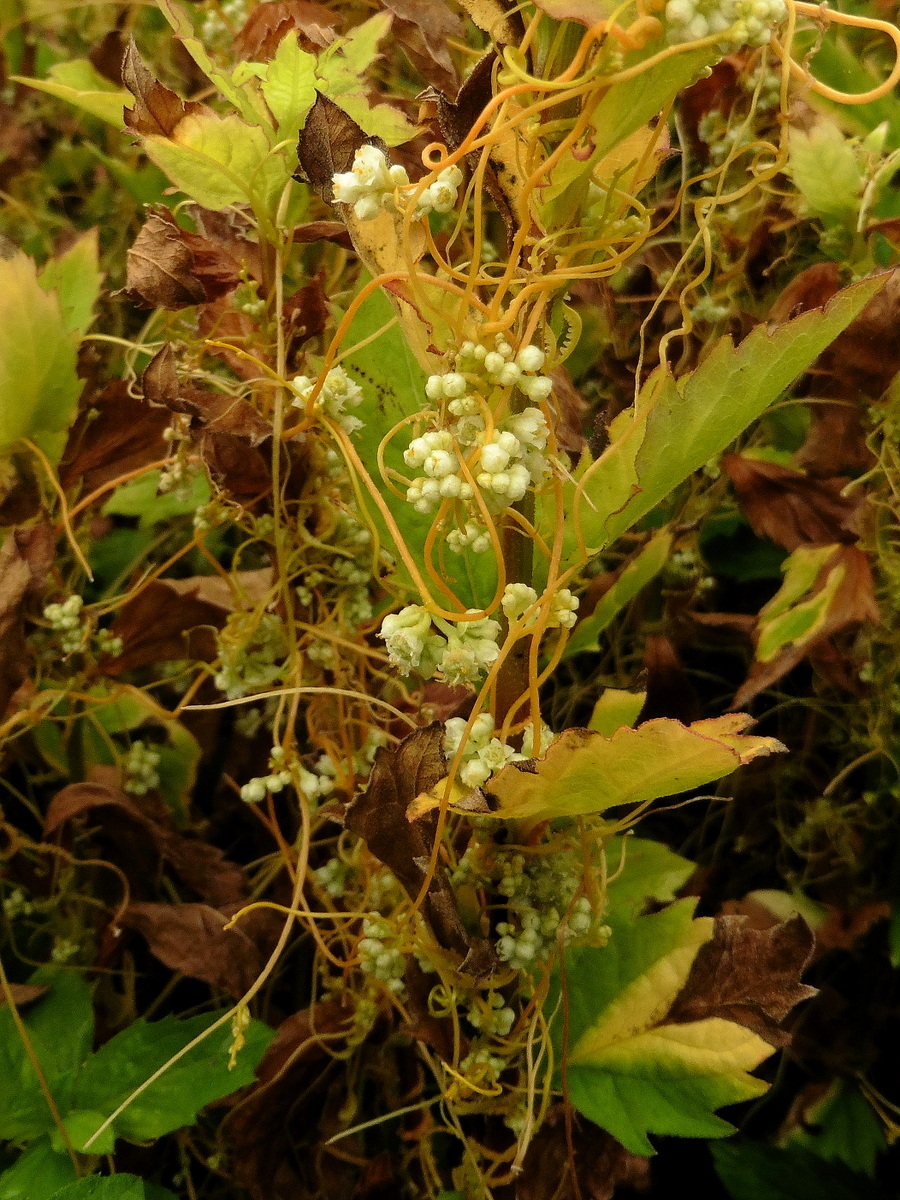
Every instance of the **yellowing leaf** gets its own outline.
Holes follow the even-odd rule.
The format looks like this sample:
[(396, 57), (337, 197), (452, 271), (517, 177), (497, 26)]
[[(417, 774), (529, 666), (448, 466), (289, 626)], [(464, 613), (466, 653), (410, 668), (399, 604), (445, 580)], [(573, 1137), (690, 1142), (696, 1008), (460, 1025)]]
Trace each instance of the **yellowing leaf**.
[(719, 780), (755, 757), (785, 749), (776, 739), (740, 734), (751, 720), (741, 713), (688, 725), (665, 718), (648, 721), (634, 729), (621, 727), (610, 738), (584, 729), (567, 730), (552, 744), (544, 760), (506, 766), (487, 787), (498, 803), (497, 817), (539, 820), (603, 812), (620, 805), (636, 805), (683, 792)]
[(206, 208), (220, 210), (237, 203), (270, 204), (288, 180), (290, 173), (283, 155), (272, 155), (268, 137), (260, 127), (247, 124), (235, 114), (220, 116), (207, 109), (199, 113), (190, 113), (180, 121), (169, 138), (151, 134), (143, 140), (146, 153), (177, 187)]
[(834, 218), (855, 228), (860, 195), (864, 181), (864, 175), (853, 149), (836, 124), (831, 121), (821, 121), (809, 130), (795, 129), (790, 130), (788, 172), (814, 214)]
[(280, 42), (275, 57), (268, 65), (261, 89), (267, 104), (278, 124), (278, 139), (296, 137), (316, 99), (315, 74), (316, 58), (300, 48), (296, 30), (292, 30)]
[(47, 80), (42, 80), (19, 76), (10, 76), (12, 80), (63, 100), (119, 129), (123, 126), (123, 106), (131, 100), (126, 90), (117, 87), (98, 73), (89, 60), (77, 60), (56, 64), (50, 68)]
[[(822, 587), (807, 599), (794, 604), (792, 596), (786, 605), (781, 591), (791, 592), (791, 580), (787, 578), (783, 587), (770, 602), (772, 609), (767, 605), (760, 611), (756, 658), (761, 662), (767, 662), (774, 658), (785, 646), (809, 641), (819, 633), (828, 618), (830, 608), (846, 574), (846, 564), (839, 562), (828, 571)], [(787, 561), (786, 565), (809, 548), (801, 547)], [(836, 547), (824, 547), (828, 552), (833, 553)]]
[(94, 229), (83, 235), (64, 253), (48, 261), (39, 275), (40, 286), (46, 291), (55, 292), (59, 299), (64, 324), (71, 333), (83, 336), (92, 323), (103, 276), (99, 269), (98, 231)]
[(20, 252), (9, 258), (0, 258), (0, 421), (0, 454), (5, 453), (20, 439), (27, 438), (36, 441), (54, 462), (61, 456), (68, 428), (74, 416), (83, 385), (76, 372), (78, 339), (62, 312), (58, 295), (41, 288), (34, 262)]
[(588, 725), (590, 730), (609, 738), (622, 726), (633, 727), (646, 701), (646, 691), (632, 692), (624, 689), (606, 688), (596, 703)]

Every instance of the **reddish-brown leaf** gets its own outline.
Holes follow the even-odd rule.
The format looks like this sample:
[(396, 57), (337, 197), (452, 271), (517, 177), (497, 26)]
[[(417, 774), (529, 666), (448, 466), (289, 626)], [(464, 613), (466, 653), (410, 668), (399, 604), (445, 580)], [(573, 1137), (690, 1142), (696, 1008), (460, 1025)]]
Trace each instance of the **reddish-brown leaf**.
[(305, 223), (295, 227), (293, 231), (293, 241), (299, 244), (310, 244), (320, 240), (326, 240), (347, 249), (353, 249), (353, 244), (349, 232), (343, 222), (323, 221)]
[(413, 65), (428, 82), (444, 92), (451, 93), (458, 89), (458, 75), (447, 45), (450, 39), (463, 39), (463, 26), (457, 14), (442, 0), (384, 0), (384, 4), (394, 15), (391, 34), (403, 48)]
[[(650, 1182), (650, 1159), (633, 1154), (602, 1129), (573, 1112), (571, 1133), (574, 1162), (570, 1152), (564, 1105), (560, 1103), (549, 1111), (545, 1120), (529, 1147), (523, 1166), (523, 1170), (515, 1185), (514, 1200), (594, 1200), (611, 1200), (619, 1188), (629, 1188), (639, 1192), (646, 1190)], [(578, 1183), (572, 1180), (573, 1165)]]
[[(407, 820), (407, 810), (416, 797), (432, 788), (446, 776), (446, 762), (442, 748), (443, 727), (436, 722), (409, 735), (393, 748), (383, 747), (378, 751), (367, 788), (346, 807), (345, 826), (363, 839), (371, 852), (392, 871), (410, 896), (416, 899), (425, 881), (437, 831), (437, 813), (433, 810), (415, 821)], [(423, 905), (423, 913), (442, 947), (456, 952), (470, 961), (461, 968), (479, 974), (490, 972), (494, 960), (479, 939), (471, 939), (464, 928), (457, 909), (455, 895), (442, 867), (438, 863)]]
[(90, 50), (88, 54), (89, 60), (99, 74), (117, 87), (121, 87), (123, 83), (123, 64), (127, 46), (122, 33), (119, 29), (114, 28), (108, 31)]
[(27, 677), (29, 658), (24, 629), (25, 606), (29, 596), (36, 595), (42, 590), (53, 559), (54, 539), (51, 527), (43, 523), (11, 531), (0, 548), (0, 716), (5, 712), (11, 698)]
[(138, 307), (176, 310), (212, 301), (230, 292), (239, 284), (241, 277), (241, 262), (216, 242), (180, 228), (169, 210), (164, 208), (151, 212), (127, 255), (127, 286), (120, 292)]
[(146, 586), (119, 611), (111, 627), (111, 635), (122, 638), (123, 646), (122, 653), (106, 665), (106, 672), (111, 675), (118, 675), (136, 668), (162, 662), (190, 659), (210, 662), (216, 657), (217, 649), (214, 630), (224, 625), (226, 614), (222, 609), (200, 599), (196, 594), (176, 592), (165, 580), (155, 580)]
[[(48, 986), (27, 984), (9, 983), (8, 985), (13, 1001), (17, 1008), (28, 1004), (39, 998), (49, 990)], [(0, 988), (0, 1006), (8, 1002), (5, 991)]]
[(284, 308), (285, 330), (292, 350), (297, 348), (305, 341), (322, 333), (326, 327), (330, 314), (327, 301), (320, 278), (316, 277), (309, 283), (295, 292), (285, 301)]
[(325, 6), (312, 0), (267, 0), (255, 7), (235, 40), (235, 53), (240, 60), (268, 62), (274, 55), (283, 38), (293, 29), (297, 30), (301, 43), (307, 51), (324, 48), (334, 40), (334, 28), (342, 22), (340, 16)]
[(123, 113), (126, 127), (137, 134), (170, 137), (183, 117), (208, 111), (205, 105), (190, 101), (184, 101), (154, 78), (143, 62), (132, 37), (127, 44), (122, 65), (122, 81), (135, 100), (134, 108), (125, 108)]
[(764, 460), (732, 454), (722, 457), (721, 464), (732, 480), (741, 508), (757, 536), (766, 537), (792, 551), (803, 545), (826, 545), (838, 542), (855, 542), (859, 535), (859, 512), (864, 501), (859, 491), (851, 497), (842, 497), (841, 492), (848, 481), (844, 478), (826, 480), (814, 479), (798, 471)]
[(166, 407), (172, 411), (188, 415), (192, 418), (191, 431), (196, 437), (205, 432), (234, 434), (245, 438), (253, 448), (272, 434), (271, 424), (262, 418), (248, 401), (230, 396), (223, 392), (214, 392), (179, 382), (175, 367), (175, 356), (168, 342), (153, 358), (142, 375), (142, 386), (144, 397), (151, 405)]
[(811, 959), (815, 942), (814, 935), (802, 917), (796, 916), (763, 931), (752, 928), (744, 916), (720, 916), (716, 918), (713, 938), (700, 948), (686, 983), (666, 1018), (668, 1024), (682, 1024), (718, 1017), (747, 1027), (774, 1046), (786, 1045), (791, 1037), (779, 1026), (794, 1006), (816, 994), (816, 990), (800, 982), (802, 974)]
[(332, 177), (336, 173), (342, 173), (350, 170), (357, 150), (363, 145), (371, 142), (386, 152), (387, 148), (380, 140), (367, 137), (355, 121), (335, 103), (319, 93), (299, 136), (297, 152), (299, 165), (295, 178), (312, 186), (319, 196), (329, 204), (333, 203)]
[(147, 941), (152, 953), (168, 967), (192, 978), (201, 980), (216, 990), (220, 990), (237, 999), (249, 989), (263, 968), (263, 957), (256, 945), (239, 926), (226, 931), (224, 927), (227, 919), (220, 911), (205, 904), (185, 903), (179, 904), (137, 903), (129, 906), (121, 920), (122, 925), (137, 930)]
[(134, 395), (125, 381), (113, 380), (92, 396), (70, 433), (60, 470), (60, 479), (66, 489), (81, 479), (85, 491), (89, 492), (138, 468), (160, 460), (166, 456), (168, 447), (162, 436), (171, 419), (167, 412), (154, 408), (142, 398)]

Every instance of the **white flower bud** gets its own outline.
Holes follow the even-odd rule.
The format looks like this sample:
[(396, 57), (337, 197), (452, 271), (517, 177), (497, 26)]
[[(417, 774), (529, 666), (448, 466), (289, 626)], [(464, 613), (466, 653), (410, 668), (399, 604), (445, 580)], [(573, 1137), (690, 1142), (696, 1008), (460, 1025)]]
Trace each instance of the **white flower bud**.
[(506, 361), (502, 355), (496, 351), (486, 353), (484, 361), (484, 367), (489, 375), (496, 375), (503, 369)]
[(467, 387), (467, 383), (463, 375), (455, 372), (451, 372), (443, 376), (443, 393), (448, 399), (452, 399), (461, 397), (466, 393)]
[(535, 372), (540, 371), (544, 364), (545, 358), (544, 351), (535, 345), (531, 344), (522, 348), (517, 355), (515, 361), (522, 371)]
[(498, 444), (492, 442), (484, 446), (481, 452), (480, 463), (483, 471), (493, 474), (504, 470), (508, 465), (510, 458), (510, 454)]

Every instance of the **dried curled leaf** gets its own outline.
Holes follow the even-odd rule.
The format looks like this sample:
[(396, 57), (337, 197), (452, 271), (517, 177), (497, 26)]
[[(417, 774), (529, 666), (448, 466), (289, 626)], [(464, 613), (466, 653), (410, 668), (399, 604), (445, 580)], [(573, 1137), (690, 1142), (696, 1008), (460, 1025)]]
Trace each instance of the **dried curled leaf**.
[(742, 733), (753, 721), (743, 713), (701, 721), (688, 726), (666, 718), (648, 721), (634, 729), (621, 727), (609, 738), (586, 729), (569, 729), (553, 742), (545, 758), (507, 765), (490, 783), (488, 790), (498, 803), (497, 817), (541, 820), (603, 812), (612, 807), (640, 804), (702, 786), (719, 779), (757, 757), (785, 749), (776, 739)]
[(326, 203), (333, 203), (332, 178), (334, 174), (347, 172), (351, 169), (356, 151), (365, 144), (375, 144), (386, 153), (387, 147), (377, 139), (367, 137), (355, 120), (333, 101), (319, 93), (299, 135), (297, 150), (299, 166), (294, 178), (310, 185)]
[(135, 100), (134, 108), (124, 108), (124, 117), (126, 128), (140, 135), (157, 135), (168, 137), (172, 135), (183, 118), (190, 115), (209, 112), (206, 106), (198, 102), (184, 101), (175, 93), (156, 80), (143, 62), (134, 41), (131, 37), (127, 45), (122, 65), (122, 81)]
[(241, 278), (241, 264), (225, 249), (212, 240), (182, 229), (167, 209), (152, 211), (127, 255), (127, 281), (122, 293), (139, 307), (176, 310), (212, 301), (237, 287)]

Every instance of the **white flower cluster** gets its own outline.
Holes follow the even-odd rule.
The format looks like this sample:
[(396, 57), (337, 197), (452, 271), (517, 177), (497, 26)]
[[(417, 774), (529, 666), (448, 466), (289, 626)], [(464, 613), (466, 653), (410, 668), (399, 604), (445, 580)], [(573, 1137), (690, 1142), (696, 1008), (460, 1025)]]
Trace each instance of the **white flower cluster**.
[(331, 858), (323, 866), (313, 870), (312, 875), (325, 894), (334, 899), (339, 899), (344, 895), (350, 867), (339, 858)]
[[(497, 951), (499, 958), (515, 969), (521, 969), (545, 957), (554, 950), (560, 925), (581, 883), (581, 865), (575, 853), (560, 853), (538, 856), (527, 861), (522, 854), (506, 856), (502, 866), (503, 873), (496, 889), (508, 898), (510, 915), (514, 921), (497, 923)], [(594, 913), (587, 897), (578, 897), (567, 920), (564, 935), (565, 940), (588, 934), (594, 923)], [(609, 934), (604, 927), (595, 932), (601, 940)]]
[(361, 970), (384, 983), (389, 990), (396, 995), (404, 993), (405, 955), (394, 945), (390, 945), (395, 938), (394, 930), (387, 921), (379, 917), (374, 917), (363, 920), (363, 937), (358, 946)]
[[(508, 584), (504, 591), (501, 603), (504, 613), (511, 622), (520, 619), (537, 603), (538, 597), (537, 592), (531, 586), (521, 583)], [(576, 622), (576, 615), (580, 601), (567, 587), (554, 593), (551, 603), (551, 611), (546, 628), (572, 628)], [(537, 614), (533, 613), (528, 623), (532, 624), (536, 619)]]
[(488, 436), (483, 409), (493, 388), (516, 388), (534, 402), (546, 401), (552, 390), (551, 378), (538, 374), (546, 359), (543, 351), (535, 345), (524, 346), (517, 354), (503, 335), (497, 335), (493, 351), (470, 341), (463, 343), (451, 372), (428, 377), (425, 394), (430, 402), (443, 404), (445, 425), (415, 437), (403, 455), (407, 466), (425, 472), (411, 481), (406, 497), (418, 512), (430, 513), (444, 500), (454, 500), (468, 506), (457, 528), (448, 535), (447, 544), (458, 554), (469, 545), (477, 552), (486, 551), (492, 544), (472, 502), (475, 491), (461, 468), (462, 457), (489, 510), (497, 512), (522, 499), (530, 486), (540, 486), (551, 471), (545, 454), (549, 433), (546, 420), (539, 407), (528, 407), (503, 419)]
[(143, 795), (159, 786), (160, 776), (157, 770), (161, 757), (159, 751), (147, 745), (141, 740), (135, 740), (121, 762), (125, 776), (124, 791), (134, 795)]
[(485, 999), (477, 998), (469, 1008), (468, 1019), (472, 1026), (484, 1034), (504, 1037), (508, 1035), (516, 1019), (515, 1011), (506, 1005), (501, 993), (490, 991)]
[[(298, 578), (296, 593), (302, 605), (309, 607), (317, 595), (331, 612), (338, 608), (345, 623), (354, 627), (372, 618), (373, 611), (369, 589), (372, 579), (371, 532), (347, 512), (339, 512), (334, 527), (327, 536), (328, 548), (334, 553), (331, 559), (320, 560), (310, 569), (303, 572)], [(334, 651), (330, 645), (326, 649)]]
[(282, 623), (278, 615), (265, 613), (258, 620), (256, 614), (242, 611), (230, 615), (225, 627), (217, 636), (220, 668), (214, 678), (215, 686), (230, 699), (240, 698), (259, 688), (267, 688), (280, 677), (286, 651)]
[(81, 611), (84, 599), (79, 595), (72, 595), (62, 603), (53, 603), (46, 606), (43, 611), (43, 615), (50, 623), (52, 629), (62, 635), (60, 642), (65, 654), (73, 653), (82, 648), (86, 635), (86, 631), (82, 624)]
[[(481, 713), (475, 720), (463, 746), (462, 762), (459, 773), (460, 783), (471, 788), (478, 788), (508, 763), (543, 756), (555, 736), (547, 725), (543, 725), (537, 750), (534, 745), (534, 727), (529, 722), (523, 734), (522, 750), (518, 753), (494, 736), (494, 721), (489, 713)], [(451, 718), (446, 721), (443, 748), (448, 761), (454, 758), (465, 736), (467, 721), (463, 718)]]
[(240, 791), (241, 799), (247, 803), (260, 803), (267, 795), (279, 793), (292, 782), (292, 772), (284, 767), (285, 753), (283, 747), (276, 746), (271, 749), (269, 758), (270, 774), (260, 777), (255, 777), (242, 787)]
[(15, 888), (3, 901), (3, 912), (6, 918), (11, 921), (20, 916), (30, 915), (34, 910), (33, 904), (29, 901), (21, 888)]
[(787, 8), (784, 0), (668, 0), (665, 10), (670, 40), (678, 43), (698, 40), (714, 34), (721, 35), (721, 47), (730, 49), (745, 45), (760, 46), (767, 44), (771, 39), (774, 27), (782, 23), (787, 17)]
[[(432, 616), (421, 606), (409, 605), (396, 614), (390, 614), (384, 618), (379, 636), (383, 639), (391, 662), (405, 674), (415, 670), (428, 679), (435, 674), (450, 684), (476, 683), (498, 657), (500, 624), (489, 618), (455, 624)], [(435, 632), (434, 625), (442, 632)]]
[[(409, 190), (411, 186), (406, 169), (400, 164), (391, 165), (379, 148), (371, 144), (365, 144), (356, 151), (351, 171), (333, 174), (332, 180), (334, 200), (338, 203), (352, 205), (355, 216), (360, 220), (373, 220), (382, 210), (398, 212), (399, 189)], [(418, 198), (413, 214), (415, 220), (421, 219), (431, 212), (446, 213), (456, 206), (459, 188), (463, 179), (462, 171), (454, 165), (443, 170)]]
[[(363, 427), (363, 423), (357, 418), (345, 412), (345, 409), (358, 407), (364, 397), (362, 390), (350, 377), (341, 366), (329, 369), (315, 403), (315, 408), (325, 412), (335, 420), (348, 433), (352, 433)], [(296, 394), (291, 407), (304, 408), (317, 382), (302, 374), (292, 379), (292, 387)]]

